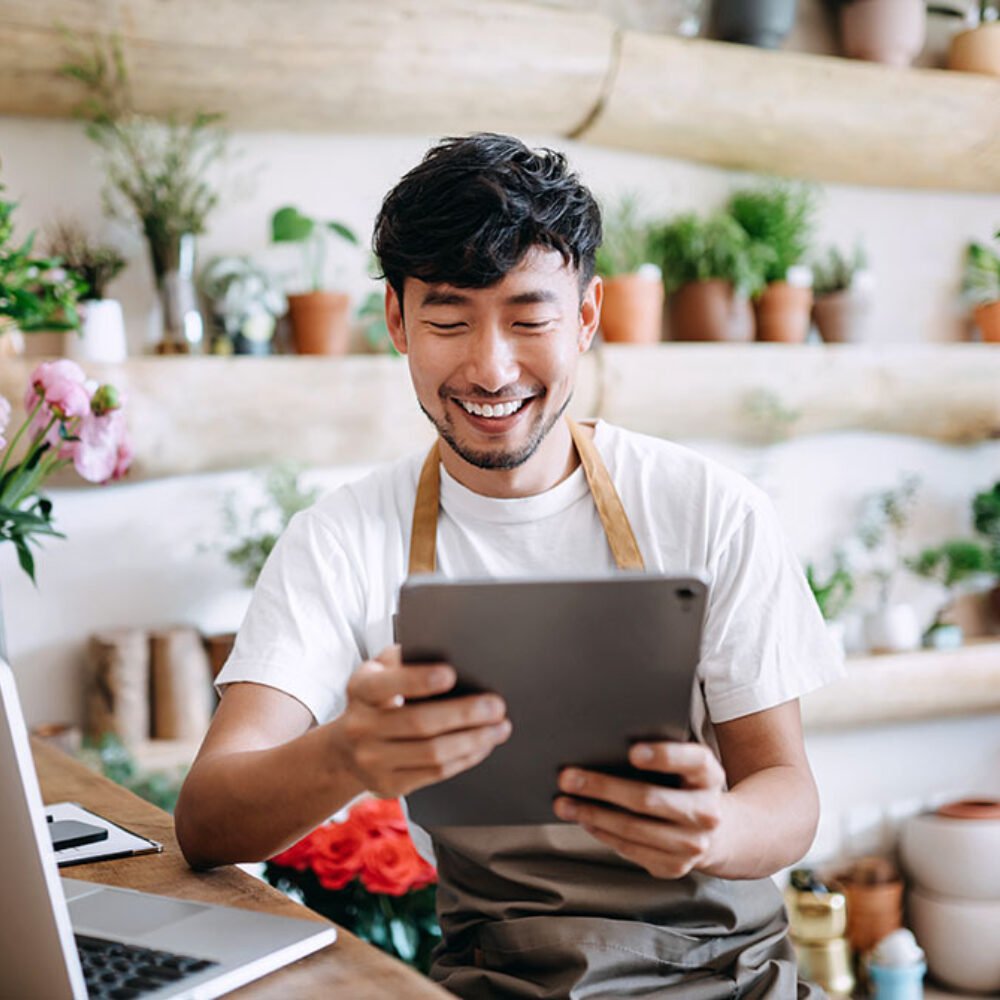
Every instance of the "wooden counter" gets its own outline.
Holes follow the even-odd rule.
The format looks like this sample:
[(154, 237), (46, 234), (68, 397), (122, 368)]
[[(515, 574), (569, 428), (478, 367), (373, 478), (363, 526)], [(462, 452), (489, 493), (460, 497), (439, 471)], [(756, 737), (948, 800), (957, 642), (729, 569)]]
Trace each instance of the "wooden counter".
[[(271, 887), (230, 865), (207, 873), (193, 873), (182, 857), (175, 837), (172, 817), (45, 743), (32, 740), (34, 757), (44, 802), (75, 801), (117, 823), (164, 844), (163, 854), (78, 865), (61, 871), (69, 877), (213, 903), (237, 906), (278, 914), (323, 920)], [(236, 991), (231, 995), (259, 1000), (281, 1000), (341, 996), (357, 1000), (392, 997), (420, 1000), (451, 996), (417, 973), (339, 927), (338, 941), (332, 946)]]

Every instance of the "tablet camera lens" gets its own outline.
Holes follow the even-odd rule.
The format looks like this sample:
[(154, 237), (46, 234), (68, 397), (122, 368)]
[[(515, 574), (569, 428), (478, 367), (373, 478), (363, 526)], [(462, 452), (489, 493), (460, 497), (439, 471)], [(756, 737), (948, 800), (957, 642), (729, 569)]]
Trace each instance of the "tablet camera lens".
[(694, 599), (695, 595), (694, 591), (691, 588), (683, 587), (676, 590), (677, 597), (686, 603)]

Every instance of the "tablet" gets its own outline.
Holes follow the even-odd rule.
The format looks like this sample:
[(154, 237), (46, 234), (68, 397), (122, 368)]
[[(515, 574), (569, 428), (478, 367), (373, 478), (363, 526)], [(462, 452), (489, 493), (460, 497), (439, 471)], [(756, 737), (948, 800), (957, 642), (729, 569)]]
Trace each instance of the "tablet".
[(509, 740), (476, 767), (406, 797), (411, 816), (422, 826), (517, 825), (559, 822), (552, 809), (560, 768), (574, 765), (666, 784), (676, 783), (673, 776), (635, 770), (627, 763), (627, 750), (636, 740), (689, 739), (689, 707), (699, 655), (707, 589), (700, 577), (623, 573), (588, 579), (447, 580), (436, 576), (415, 577), (402, 585), (397, 629), (404, 663), (448, 662), (457, 670), (458, 684), (449, 695), (494, 690), (505, 699), (513, 729)]

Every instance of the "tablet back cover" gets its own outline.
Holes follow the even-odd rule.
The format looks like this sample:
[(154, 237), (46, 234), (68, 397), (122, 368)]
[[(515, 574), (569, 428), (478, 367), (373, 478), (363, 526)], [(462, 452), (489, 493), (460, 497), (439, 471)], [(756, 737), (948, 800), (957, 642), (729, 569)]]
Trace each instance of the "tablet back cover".
[(698, 661), (707, 588), (699, 578), (625, 573), (597, 579), (536, 579), (492, 581), (448, 581), (433, 577), (416, 578), (402, 586), (398, 634), (405, 662), (451, 662), (460, 677), (456, 692), (492, 690), (504, 696), (513, 728), (511, 738), (475, 768), (407, 796), (410, 813), (421, 826), (517, 825), (559, 822), (552, 810), (559, 767), (571, 764), (610, 771), (645, 780), (658, 780), (653, 773), (636, 771), (627, 764), (627, 748), (638, 739), (688, 739), (691, 692)]

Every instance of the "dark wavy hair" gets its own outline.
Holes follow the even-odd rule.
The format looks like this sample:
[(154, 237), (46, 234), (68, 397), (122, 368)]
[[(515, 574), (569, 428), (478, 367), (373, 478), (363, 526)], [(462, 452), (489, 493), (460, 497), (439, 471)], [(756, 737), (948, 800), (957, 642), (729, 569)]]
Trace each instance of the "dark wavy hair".
[(443, 139), (386, 195), (374, 226), (373, 249), (382, 272), (402, 303), (405, 278), (469, 288), (486, 288), (498, 282), (518, 264), (531, 247), (555, 249), (577, 272), (582, 292), (593, 276), (595, 252), (602, 240), (601, 212), (592, 194), (569, 169), (564, 154), (548, 149), (532, 150), (514, 137), (489, 132)]

